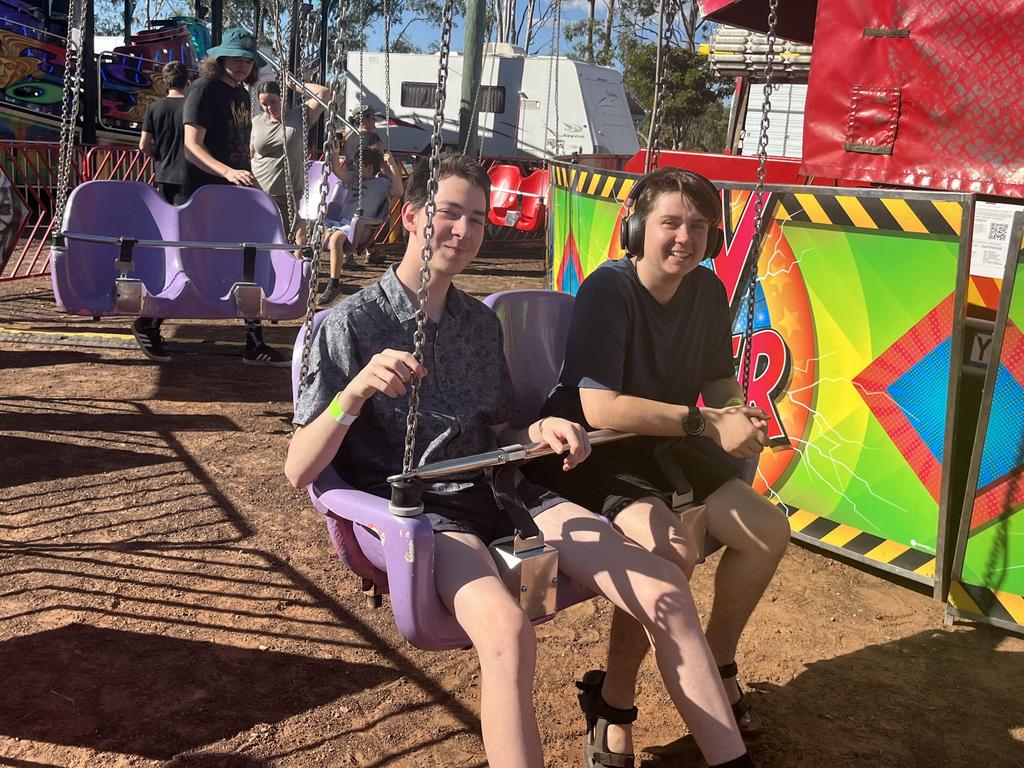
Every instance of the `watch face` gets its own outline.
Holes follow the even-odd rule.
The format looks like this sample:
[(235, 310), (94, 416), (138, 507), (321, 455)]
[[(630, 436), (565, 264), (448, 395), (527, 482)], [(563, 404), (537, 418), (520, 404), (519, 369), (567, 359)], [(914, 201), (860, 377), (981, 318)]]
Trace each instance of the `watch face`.
[(688, 435), (695, 436), (700, 434), (704, 431), (705, 425), (704, 419), (698, 408), (693, 407), (684, 423), (684, 430)]

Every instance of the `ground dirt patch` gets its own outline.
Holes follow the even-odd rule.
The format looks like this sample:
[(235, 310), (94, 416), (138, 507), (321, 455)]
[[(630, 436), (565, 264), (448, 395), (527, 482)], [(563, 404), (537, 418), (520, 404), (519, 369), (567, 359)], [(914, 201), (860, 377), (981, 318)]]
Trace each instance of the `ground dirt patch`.
[[(357, 581), (335, 560), (320, 517), (281, 474), (291, 413), (288, 371), (240, 366), (241, 323), (167, 323), (174, 360), (153, 365), (132, 348), (127, 321), (64, 317), (55, 310), (47, 279), (0, 285), (0, 680), (0, 766), (237, 768), (367, 766), (483, 766), (477, 719), (478, 668), (472, 652), (422, 653), (399, 638), (387, 609), (366, 609)], [(943, 609), (929, 598), (793, 545), (753, 621), (737, 658), (766, 728), (750, 746), (758, 765), (770, 768), (848, 768), (868, 766), (997, 768), (1024, 765), (1024, 640), (980, 626), (943, 627)], [(608, 606), (591, 600), (541, 627), (536, 699), (549, 767), (581, 766), (582, 719), (575, 703), (573, 677), (602, 663)], [(642, 766), (699, 766), (700, 758), (648, 661), (640, 681), (637, 739)], [(479, 257), (458, 284), (479, 296), (501, 289), (544, 285), (541, 254), (508, 248)], [(693, 585), (703, 611), (710, 605), (711, 568), (699, 568)], [(296, 322), (267, 328), (268, 341), (286, 347), (294, 337)], [(348, 292), (379, 276), (381, 268), (367, 266), (345, 277)]]

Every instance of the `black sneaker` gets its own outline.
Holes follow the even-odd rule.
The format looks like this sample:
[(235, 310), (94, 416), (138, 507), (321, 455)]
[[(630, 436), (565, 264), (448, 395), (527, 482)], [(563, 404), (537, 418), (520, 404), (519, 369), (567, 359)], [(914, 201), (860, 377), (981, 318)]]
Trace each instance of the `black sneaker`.
[(247, 344), (243, 357), (243, 364), (264, 366), (283, 367), (290, 366), (291, 360), (264, 342), (254, 345)]
[(334, 301), (341, 293), (340, 283), (330, 282), (318, 299), (318, 304), (324, 306)]
[(158, 325), (154, 327), (140, 327), (137, 319), (132, 325), (133, 335), (143, 353), (150, 359), (157, 362), (166, 362), (171, 360), (171, 356), (167, 350)]

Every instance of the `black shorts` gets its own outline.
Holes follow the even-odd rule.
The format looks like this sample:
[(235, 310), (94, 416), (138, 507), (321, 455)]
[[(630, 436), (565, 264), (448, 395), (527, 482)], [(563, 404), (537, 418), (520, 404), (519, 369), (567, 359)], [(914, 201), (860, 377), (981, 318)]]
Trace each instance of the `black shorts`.
[(693, 501), (700, 503), (729, 481), (741, 475), (737, 463), (708, 438), (690, 438), (683, 440), (648, 438), (636, 438), (595, 447), (589, 458), (568, 472), (562, 470), (562, 456), (554, 456), (529, 462), (524, 466), (527, 477), (532, 481), (591, 511), (613, 520), (618, 513), (639, 499), (651, 497), (660, 498), (671, 508), (673, 491), (680, 490), (678, 478), (670, 478), (662, 469), (654, 452), (662, 446), (670, 448), (672, 457), (693, 490)]
[(514, 501), (508, 495), (514, 494), (519, 503), (534, 519), (543, 512), (566, 501), (563, 497), (529, 481), (518, 471), (514, 471), (512, 486), (502, 492), (496, 492), (489, 482), (475, 483), (466, 489), (447, 493), (424, 491), (421, 496), (425, 514), (435, 532), (456, 532), (474, 534), (486, 544), (515, 533), (516, 527), (505, 508)]

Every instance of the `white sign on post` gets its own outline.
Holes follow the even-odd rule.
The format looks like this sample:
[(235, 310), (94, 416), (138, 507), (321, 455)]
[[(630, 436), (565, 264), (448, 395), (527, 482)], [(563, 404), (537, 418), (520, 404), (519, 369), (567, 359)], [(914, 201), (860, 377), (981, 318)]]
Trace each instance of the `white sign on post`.
[(1009, 236), (1013, 214), (1024, 209), (1024, 206), (1000, 203), (993, 203), (978, 201), (975, 208), (970, 274), (974, 276), (995, 278), (999, 279), (1003, 278), (1007, 255), (1009, 248)]

